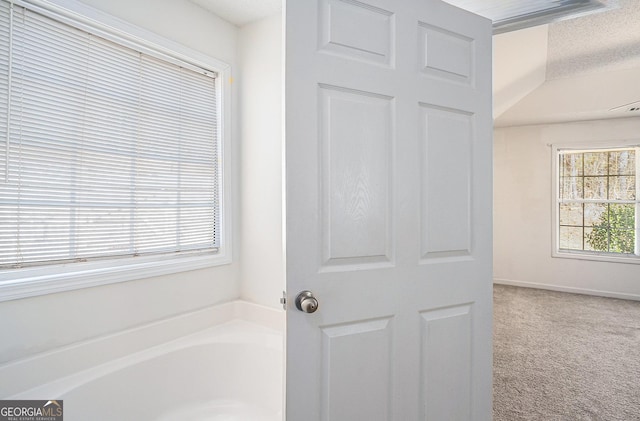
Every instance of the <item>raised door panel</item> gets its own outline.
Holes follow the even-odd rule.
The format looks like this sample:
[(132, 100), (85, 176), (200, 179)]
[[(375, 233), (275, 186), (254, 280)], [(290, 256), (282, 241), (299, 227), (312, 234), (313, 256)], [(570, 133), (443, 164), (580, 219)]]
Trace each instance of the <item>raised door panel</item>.
[(420, 37), (421, 70), (423, 74), (467, 85), (475, 84), (474, 61), (474, 43), (472, 39), (420, 21), (419, 25)]
[(320, 125), (322, 185), (321, 189), (323, 246), (322, 264), (325, 270), (337, 269), (364, 268), (374, 264), (389, 264), (393, 258), (391, 199), (392, 181), (391, 177), (393, 136), (393, 99), (376, 93), (357, 91), (339, 87), (322, 85), (320, 89), (321, 104), (319, 121)]
[(392, 382), (392, 348), (392, 319), (385, 318), (324, 327), (322, 329), (322, 395), (322, 421), (359, 420), (377, 420), (382, 421), (390, 419), (390, 413)]
[(464, 421), (472, 419), (471, 408), (472, 381), (471, 376), (472, 339), (471, 337), (472, 305), (466, 304), (445, 308), (429, 310), (421, 313), (421, 414), (421, 420), (433, 420)]
[(350, 0), (321, 0), (320, 27), (321, 32), (320, 41), (320, 51), (330, 53), (373, 64), (392, 66), (394, 61), (394, 16), (392, 12), (361, 2)]
[(472, 203), (471, 184), (472, 165), (473, 113), (426, 104), (420, 104), (422, 133), (421, 139), (422, 147), (421, 180), (422, 184), (421, 225), (421, 257), (427, 261), (434, 259), (470, 256), (472, 251), (471, 208)]

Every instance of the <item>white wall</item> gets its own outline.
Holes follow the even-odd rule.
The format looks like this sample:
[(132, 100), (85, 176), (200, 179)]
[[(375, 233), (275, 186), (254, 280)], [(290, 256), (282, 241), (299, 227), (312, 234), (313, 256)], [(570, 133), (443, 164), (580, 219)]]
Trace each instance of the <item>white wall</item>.
[(628, 118), (569, 123), (497, 128), (494, 134), (494, 275), (497, 282), (629, 298), (640, 299), (640, 265), (590, 261), (551, 257), (552, 243), (551, 218), (552, 206), (552, 153), (550, 144), (574, 142), (578, 143), (617, 140), (640, 139), (640, 118)]
[(222, 19), (205, 9), (188, 0), (78, 0), (108, 14), (145, 29), (190, 48), (233, 65), (236, 63), (237, 40), (237, 27)]
[(242, 144), (241, 163), (242, 168), (241, 257), (241, 289), (242, 298), (256, 303), (279, 308), (279, 299), (285, 286), (282, 222), (283, 210), (283, 162), (282, 101), (283, 95), (282, 18), (278, 15), (242, 27), (239, 36), (239, 59), (241, 71), (238, 81), (240, 91)]
[[(159, 277), (0, 303), (0, 363), (24, 357), (50, 349), (106, 334), (233, 299), (239, 297), (238, 264), (229, 265)], [(237, 28), (187, 0), (84, 0), (85, 3), (190, 48), (231, 64), (233, 70), (236, 63)], [(234, 257), (238, 255), (238, 241), (235, 241)], [(238, 232), (238, 225), (236, 220), (234, 231)], [(232, 136), (237, 132), (232, 127)], [(232, 100), (237, 97), (232, 92)]]
[(501, 34), (493, 36), (493, 86), (494, 118), (497, 118), (507, 110), (545, 82), (548, 50), (548, 24)]

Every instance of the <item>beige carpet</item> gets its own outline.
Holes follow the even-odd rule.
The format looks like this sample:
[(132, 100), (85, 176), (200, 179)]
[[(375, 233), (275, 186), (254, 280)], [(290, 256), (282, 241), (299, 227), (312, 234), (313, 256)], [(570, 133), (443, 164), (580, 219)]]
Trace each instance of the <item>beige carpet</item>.
[(494, 421), (540, 420), (601, 420), (605, 421), (624, 420), (640, 420), (640, 302), (613, 299), (524, 288), (496, 285), (494, 289)]

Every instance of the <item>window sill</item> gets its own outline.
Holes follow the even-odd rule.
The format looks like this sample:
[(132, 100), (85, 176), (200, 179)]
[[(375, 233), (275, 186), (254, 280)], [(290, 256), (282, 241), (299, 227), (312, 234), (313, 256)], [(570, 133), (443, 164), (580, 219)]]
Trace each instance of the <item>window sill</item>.
[(215, 254), (202, 254), (178, 257), (156, 256), (144, 258), (132, 258), (83, 263), (74, 263), (58, 265), (0, 271), (0, 302), (91, 287), (142, 279), (222, 265), (231, 263), (230, 257), (220, 252)]
[(562, 258), (583, 260), (603, 262), (613, 263), (634, 264), (640, 264), (640, 256), (634, 255), (616, 255), (600, 253), (588, 253), (565, 251), (556, 251), (552, 253), (552, 257), (557, 258)]

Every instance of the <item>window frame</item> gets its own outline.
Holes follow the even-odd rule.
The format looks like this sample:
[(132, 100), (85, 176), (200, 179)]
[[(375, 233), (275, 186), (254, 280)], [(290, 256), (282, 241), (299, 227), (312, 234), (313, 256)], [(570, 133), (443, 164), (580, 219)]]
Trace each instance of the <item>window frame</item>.
[[(625, 140), (582, 143), (578, 142), (558, 143), (551, 145), (552, 174), (551, 181), (552, 198), (551, 203), (551, 219), (552, 223), (551, 254), (553, 258), (564, 258), (614, 263), (640, 264), (640, 158), (640, 139), (627, 139)], [(559, 193), (559, 183), (560, 177), (559, 154), (564, 151), (603, 151), (613, 149), (636, 149), (636, 170), (635, 235), (635, 254), (625, 254), (593, 251), (575, 250), (560, 250), (559, 225), (560, 220), (559, 209), (560, 200)]]
[(218, 98), (219, 144), (219, 163), (218, 167), (219, 187), (220, 246), (216, 252), (196, 252), (173, 256), (167, 254), (109, 259), (0, 270), (0, 302), (29, 297), (164, 275), (228, 264), (232, 263), (231, 174), (231, 117), (230, 113), (231, 75), (231, 65), (193, 50), (183, 45), (160, 36), (150, 31), (119, 19), (75, 0), (13, 0), (13, 4), (31, 9), (41, 14), (128, 47), (173, 62), (187, 62), (217, 72), (216, 85)]

